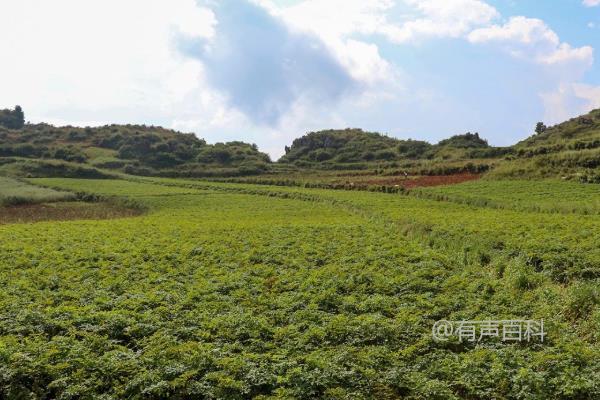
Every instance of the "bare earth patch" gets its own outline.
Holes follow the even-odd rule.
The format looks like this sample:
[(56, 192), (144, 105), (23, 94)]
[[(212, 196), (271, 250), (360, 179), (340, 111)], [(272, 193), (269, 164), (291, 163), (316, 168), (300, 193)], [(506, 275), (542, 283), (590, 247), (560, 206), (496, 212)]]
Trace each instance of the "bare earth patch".
[(480, 179), (481, 175), (468, 173), (459, 174), (442, 176), (421, 176), (415, 179), (409, 180), (405, 182), (404, 187), (408, 189), (418, 187), (426, 187), (446, 185), (456, 184)]
[(103, 203), (69, 202), (60, 202), (56, 203), (49, 203), (0, 207), (0, 224), (25, 223), (55, 220), (110, 219), (136, 216), (141, 214), (141, 211)]
[(408, 189), (419, 187), (425, 187), (447, 185), (460, 183), (479, 179), (482, 175), (467, 173), (461, 173), (463, 174), (447, 175), (421, 176), (415, 177), (407, 177), (397, 176), (364, 180), (359, 182), (362, 184), (375, 185), (384, 185), (391, 186), (398, 185)]

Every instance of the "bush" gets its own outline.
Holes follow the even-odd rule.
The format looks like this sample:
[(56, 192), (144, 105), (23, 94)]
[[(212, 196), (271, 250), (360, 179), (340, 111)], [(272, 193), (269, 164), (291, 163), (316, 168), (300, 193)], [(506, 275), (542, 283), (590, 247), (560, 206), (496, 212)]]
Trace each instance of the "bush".
[(0, 111), (0, 126), (3, 126), (9, 129), (23, 129), (25, 121), (23, 110), (20, 106), (16, 106), (14, 110), (6, 109)]
[(572, 285), (569, 289), (569, 296), (568, 301), (565, 307), (565, 313), (567, 317), (573, 320), (577, 320), (589, 316), (593, 310), (600, 302), (600, 290), (597, 282), (579, 282)]

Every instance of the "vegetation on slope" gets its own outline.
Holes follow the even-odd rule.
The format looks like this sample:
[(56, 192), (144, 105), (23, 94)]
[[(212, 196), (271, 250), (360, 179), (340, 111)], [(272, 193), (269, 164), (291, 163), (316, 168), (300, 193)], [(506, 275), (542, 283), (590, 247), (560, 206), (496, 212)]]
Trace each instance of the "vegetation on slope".
[(256, 145), (243, 143), (238, 141), (211, 145), (191, 134), (186, 134), (159, 127), (140, 125), (109, 125), (95, 128), (57, 127), (46, 124), (27, 124), (19, 126), (12, 124), (5, 124), (0, 127), (0, 156), (5, 158), (52, 159), (82, 164), (88, 163), (98, 168), (117, 170), (142, 175), (208, 176), (217, 175), (233, 176), (262, 173), (270, 168), (269, 156), (257, 150)]
[[(418, 169), (424, 162), (433, 163), (442, 170), (447, 163), (461, 161), (465, 164), (478, 159), (487, 159), (488, 168), (492, 158), (497, 158), (509, 152), (509, 149), (492, 147), (476, 133), (468, 133), (461, 135), (457, 135), (433, 145), (427, 142), (418, 140), (401, 140), (373, 132), (366, 132), (359, 129), (346, 129), (344, 130), (331, 130), (309, 133), (295, 140), (290, 147), (286, 147), (286, 154), (280, 159), (280, 163), (291, 164), (301, 167), (324, 169), (364, 169), (375, 164), (385, 168)], [(453, 172), (475, 172), (465, 169)]]
[(279, 162), (283, 165), (291, 165), (311, 170), (364, 170), (376, 168), (376, 175), (401, 175), (405, 173), (425, 175), (486, 172), (492, 170), (491, 176), (499, 178), (538, 178), (557, 177), (574, 178), (583, 182), (600, 183), (600, 110), (596, 110), (552, 127), (538, 123), (535, 135), (513, 146), (507, 147), (493, 147), (476, 132), (453, 136), (434, 145), (423, 141), (395, 139), (378, 133), (363, 131), (359, 129), (331, 130), (309, 133), (293, 142)]
[[(503, 210), (394, 195), (226, 184), (158, 178), (134, 178), (147, 183), (101, 180), (40, 179), (35, 182), (75, 190), (93, 190), (104, 196), (128, 194), (151, 207), (149, 214), (131, 220), (0, 226), (0, 277), (4, 287), (0, 301), (0, 398), (20, 398), (393, 399), (595, 399), (600, 395), (597, 377), (600, 372), (600, 298), (597, 292), (599, 272), (598, 216)], [(476, 344), (452, 339), (444, 343), (432, 339), (431, 328), (436, 320), (545, 319), (546, 341), (503, 342), (489, 337)], [(562, 181), (551, 188), (561, 191)]]
[(487, 207), (520, 211), (532, 211), (539, 212), (593, 214), (600, 215), (600, 185), (583, 185), (577, 182), (566, 182), (548, 179), (544, 180), (497, 180), (484, 179), (474, 182), (470, 182), (453, 185), (415, 189), (410, 192), (415, 196), (443, 201), (448, 201), (480, 207)]
[(10, 129), (20, 129), (24, 126), (25, 120), (24, 112), (21, 107), (17, 105), (14, 110), (6, 109), (0, 110), (0, 127), (4, 127)]
[(536, 134), (513, 146), (517, 149), (516, 154), (520, 156), (532, 156), (540, 154), (545, 154), (567, 150), (576, 150), (597, 148), (600, 147), (600, 109), (569, 120), (551, 127), (545, 127)]
[(25, 182), (0, 176), (0, 206), (42, 203), (63, 201), (75, 199), (75, 195), (72, 193), (34, 186)]
[[(281, 158), (280, 162), (293, 162), (300, 165), (327, 161), (332, 162), (343, 163), (373, 161), (388, 161), (398, 158), (398, 146), (401, 142), (397, 139), (386, 136), (373, 132), (366, 132), (360, 129), (347, 129), (345, 130), (329, 130), (317, 132), (313, 132), (294, 140), (291, 147), (286, 149), (286, 154)], [(421, 156), (419, 148), (425, 150), (427, 145), (423, 142), (417, 142), (406, 151), (415, 151), (415, 156)]]
[(509, 162), (505, 163), (493, 172), (492, 176), (499, 177), (549, 177), (560, 176), (568, 178), (574, 177), (583, 182), (600, 183), (600, 108), (582, 116), (570, 119), (570, 120), (552, 127), (546, 127), (542, 124), (538, 125), (537, 134), (513, 146), (513, 155), (507, 158)]
[[(536, 128), (537, 134), (511, 147), (493, 147), (477, 133), (456, 135), (434, 144), (418, 140), (401, 140), (374, 132), (367, 132), (360, 129), (330, 130), (309, 133), (293, 141), (283, 157), (275, 164), (254, 145), (236, 141), (211, 145), (193, 135), (153, 126), (133, 125), (109, 125), (95, 128), (55, 127), (45, 124), (26, 124), (17, 129), (10, 123), (22, 110), (0, 112), (13, 128), (0, 127), (0, 169), (11, 169), (21, 176), (60, 176), (53, 167), (46, 174), (41, 167), (57, 164), (44, 164), (48, 160), (59, 160), (63, 163), (80, 164), (83, 169), (78, 172), (71, 164), (64, 164), (61, 168), (68, 172), (67, 176), (107, 176), (106, 170), (146, 176), (195, 177), (243, 177), (270, 174), (277, 180), (287, 179), (286, 175), (301, 173), (305, 170), (314, 171), (375, 171), (374, 175), (396, 176), (409, 175), (447, 175), (461, 173), (480, 174), (493, 169), (492, 176), (504, 178), (529, 177), (574, 177), (585, 182), (600, 182), (600, 109), (550, 128), (540, 123)], [(23, 160), (38, 160), (37, 164), (28, 163)], [(13, 162), (12, 167), (2, 167)]]
[(93, 191), (83, 192), (80, 187), (73, 191), (65, 191), (62, 187), (58, 190), (45, 186), (37, 186), (23, 179), (18, 180), (0, 176), (0, 225), (8, 224), (56, 220), (104, 219), (135, 216), (139, 215), (147, 210), (143, 204), (122, 196), (101, 196), (91, 193)]

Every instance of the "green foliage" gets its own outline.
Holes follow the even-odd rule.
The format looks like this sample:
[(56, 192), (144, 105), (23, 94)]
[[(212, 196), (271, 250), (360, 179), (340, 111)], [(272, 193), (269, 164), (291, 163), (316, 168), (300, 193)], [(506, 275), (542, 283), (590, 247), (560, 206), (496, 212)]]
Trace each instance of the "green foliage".
[(197, 156), (196, 161), (202, 164), (238, 165), (257, 163), (262, 164), (270, 163), (270, 159), (268, 155), (259, 152), (256, 144), (248, 144), (243, 142), (235, 141), (226, 143), (217, 143), (212, 146), (203, 148)]
[[(597, 138), (598, 131), (600, 128), (600, 110), (595, 110), (587, 114), (577, 117), (557, 125), (551, 127), (547, 127), (544, 131), (529, 138), (521, 142), (514, 147), (519, 148), (535, 148), (541, 146), (555, 145), (558, 146), (567, 146), (582, 140), (588, 140), (591, 138)], [(558, 151), (565, 147), (557, 147)]]
[(432, 146), (428, 142), (416, 140), (408, 139), (410, 140), (402, 141), (398, 146), (398, 151), (401, 156), (411, 159), (425, 158), (426, 154), (430, 150)]
[(592, 176), (589, 182), (594, 182), (593, 178), (600, 167), (600, 110), (596, 110), (552, 127), (537, 127), (536, 134), (513, 146), (512, 156), (493, 175), (499, 177), (562, 177), (578, 179), (581, 175)]
[(578, 282), (570, 287), (570, 295), (567, 301), (565, 312), (568, 318), (575, 320), (588, 318), (600, 302), (600, 288), (597, 281), (593, 282)]
[(292, 164), (304, 168), (333, 169), (363, 169), (372, 167), (374, 163), (381, 164), (395, 164), (415, 160), (434, 160), (437, 169), (444, 169), (448, 161), (482, 158), (498, 158), (508, 153), (511, 149), (490, 147), (485, 140), (480, 138), (478, 134), (472, 134), (458, 135), (434, 145), (424, 141), (414, 140), (400, 140), (373, 132), (366, 132), (359, 129), (347, 129), (343, 130), (329, 130), (317, 132), (312, 132), (294, 141), (291, 147), (286, 147), (286, 154), (280, 159), (280, 163)]
[(191, 134), (185, 134), (159, 127), (139, 125), (109, 125), (95, 128), (55, 127), (45, 124), (27, 125), (20, 131), (0, 130), (0, 157), (19, 157), (41, 159), (58, 159), (71, 162), (90, 163), (101, 168), (115, 169), (142, 175), (187, 176), (213, 176), (222, 172), (227, 176), (237, 176), (268, 171), (271, 162), (267, 154), (259, 152), (256, 146), (241, 142), (219, 143), (211, 145)]
[(392, 159), (396, 157), (395, 149), (402, 141), (373, 132), (365, 132), (360, 129), (347, 129), (343, 130), (331, 130), (309, 133), (301, 138), (295, 139), (292, 145), (280, 161), (291, 163), (302, 161), (313, 163), (327, 161), (335, 157), (334, 162), (348, 163), (352, 162), (371, 161), (377, 158), (376, 154), (380, 155), (380, 159)]
[(543, 122), (538, 122), (536, 125), (535, 130), (536, 134), (540, 134), (546, 131), (547, 127)]
[(205, 142), (198, 139), (192, 135), (176, 135), (168, 139), (162, 137), (158, 134), (154, 133), (140, 133), (126, 136), (118, 143), (118, 157), (122, 159), (134, 159), (139, 161), (143, 165), (153, 168), (167, 168), (182, 164), (191, 160), (200, 149), (206, 145)]
[(76, 197), (72, 193), (37, 187), (17, 180), (4, 177), (0, 177), (0, 206), (43, 203), (48, 202), (65, 201), (72, 200)]
[(600, 185), (583, 185), (579, 183), (554, 180), (499, 180), (479, 180), (479, 181), (447, 186), (415, 189), (412, 193), (416, 196), (465, 204), (481, 207), (489, 207), (522, 211), (593, 214), (600, 215)]
[[(413, 140), (401, 140), (372, 132), (365, 132), (359, 129), (331, 130), (310, 133), (294, 141), (291, 147), (286, 147), (286, 152), (279, 162), (305, 169), (332, 170), (363, 170), (375, 167), (386, 169), (398, 168), (400, 164), (414, 173), (419, 173), (415, 166), (429, 164), (428, 170), (420, 169), (426, 174), (453, 174), (461, 171), (449, 167), (452, 163), (460, 162), (489, 160), (484, 164), (497, 166), (492, 175), (499, 178), (514, 178), (567, 177), (589, 182), (596, 182), (597, 171), (600, 167), (600, 109), (550, 128), (540, 123), (536, 128), (536, 135), (514, 146), (506, 147), (493, 147), (477, 133), (467, 133), (463, 135), (456, 135), (432, 145), (426, 142)], [(489, 168), (477, 172), (486, 172)]]
[(14, 110), (6, 109), (0, 111), (0, 125), (8, 129), (22, 129), (25, 123), (24, 113), (21, 107), (17, 105)]
[[(269, 398), (446, 399), (540, 399), (597, 398), (600, 394), (597, 377), (600, 372), (598, 336), (591, 336), (599, 306), (596, 277), (599, 270), (598, 215), (539, 213), (528, 207), (544, 197), (541, 191), (528, 203), (516, 193), (516, 205), (500, 209), (389, 194), (233, 184), (176, 179), (124, 177), (129, 180), (33, 179), (34, 183), (105, 196), (126, 196), (149, 207), (148, 215), (123, 220), (0, 226), (0, 277), (4, 289), (0, 296), (0, 392), (5, 398), (173, 398), (265, 399)], [(431, 340), (431, 324), (438, 319), (544, 318), (548, 335), (544, 344), (441, 343)], [(480, 196), (510, 202), (510, 187), (482, 186)], [(568, 183), (548, 184), (547, 197), (558, 199), (562, 189), (576, 190)]]
[(211, 145), (193, 135), (153, 126), (137, 125), (108, 125), (94, 128), (56, 127), (45, 124), (28, 124), (17, 130), (0, 127), (0, 157), (18, 157), (40, 159), (58, 159), (70, 162), (87, 163), (97, 167), (143, 176), (161, 176), (197, 178), (258, 176), (287, 168), (304, 169), (314, 171), (363, 171), (376, 169), (387, 175), (409, 171), (413, 175), (447, 175), (465, 172), (486, 173), (491, 170), (491, 176), (502, 178), (527, 178), (564, 177), (592, 183), (598, 181), (600, 162), (600, 109), (553, 127), (538, 126), (536, 135), (514, 146), (506, 147), (492, 147), (477, 132), (453, 136), (434, 145), (420, 140), (401, 140), (374, 132), (367, 132), (360, 129), (328, 130), (308, 133), (285, 147), (285, 155), (275, 164), (254, 145), (236, 141)]
[(6, 163), (0, 163), (0, 175), (4, 175), (20, 177), (61, 177), (98, 179), (107, 178), (112, 176), (95, 168), (86, 166), (81, 164), (65, 162), (54, 160), (40, 160), (20, 159), (5, 159)]
[(465, 148), (485, 148), (489, 147), (487, 140), (480, 138), (478, 133), (473, 134), (469, 132), (463, 135), (455, 135), (448, 139), (443, 140), (438, 143), (438, 146), (442, 147)]

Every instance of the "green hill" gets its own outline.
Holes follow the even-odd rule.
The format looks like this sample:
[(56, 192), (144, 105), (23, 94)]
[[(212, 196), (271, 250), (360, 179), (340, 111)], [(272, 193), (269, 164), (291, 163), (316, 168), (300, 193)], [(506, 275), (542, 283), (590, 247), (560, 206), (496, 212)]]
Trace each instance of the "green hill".
[(108, 125), (94, 128), (56, 127), (46, 124), (24, 124), (24, 112), (18, 107), (13, 110), (0, 110), (0, 174), (30, 176), (103, 176), (111, 171), (150, 176), (195, 177), (236, 177), (274, 173), (279, 175), (302, 170), (334, 170), (356, 171), (375, 170), (378, 175), (399, 175), (407, 172), (413, 175), (443, 175), (465, 172), (479, 173), (491, 170), (490, 175), (503, 178), (544, 177), (558, 177), (574, 178), (586, 182), (600, 182), (600, 109), (551, 127), (538, 124), (537, 134), (510, 147), (493, 147), (477, 133), (456, 135), (434, 144), (419, 140), (403, 140), (359, 129), (327, 130), (312, 132), (294, 140), (281, 159), (275, 164), (254, 145), (236, 141), (226, 143), (208, 144), (194, 135), (154, 126), (136, 125)]
[(286, 147), (286, 154), (278, 161), (304, 167), (328, 167), (334, 169), (338, 167), (342, 168), (344, 164), (395, 163), (413, 160), (460, 160), (498, 157), (506, 153), (508, 149), (492, 147), (476, 133), (469, 133), (453, 136), (434, 145), (424, 141), (408, 139), (402, 140), (394, 138), (374, 132), (367, 132), (360, 129), (347, 129), (343, 130), (328, 130), (309, 133), (295, 140), (290, 147)]
[[(309, 133), (293, 141), (291, 147), (286, 147), (286, 153), (279, 162), (306, 165), (325, 162), (333, 163), (367, 162), (381, 160), (391, 160), (399, 158), (398, 147), (403, 141), (373, 132), (366, 132), (360, 129), (347, 129), (343, 130), (327, 130)], [(423, 151), (430, 146), (424, 142), (418, 142), (424, 144)]]
[(512, 146), (506, 147), (493, 147), (477, 133), (456, 135), (435, 144), (417, 140), (401, 140), (377, 133), (364, 131), (360, 129), (330, 130), (309, 133), (295, 140), (278, 162), (283, 164), (312, 169), (342, 170), (374, 168), (388, 170), (391, 175), (407, 170), (413, 173), (436, 174), (447, 174), (465, 171), (476, 172), (491, 170), (491, 177), (520, 178), (562, 177), (570, 179), (574, 178), (584, 182), (600, 182), (600, 110), (596, 110), (552, 127), (545, 127), (542, 123), (538, 124), (538, 133)]
[(507, 163), (502, 164), (493, 174), (502, 177), (540, 177), (561, 176), (566, 178), (575, 177), (584, 182), (600, 182), (600, 110), (595, 110), (589, 113), (551, 127), (542, 126), (538, 133), (520, 142), (513, 146)]
[(188, 176), (192, 177), (215, 176), (235, 176), (261, 173), (269, 170), (271, 162), (267, 154), (259, 152), (256, 145), (236, 141), (227, 143), (208, 144), (193, 134), (186, 134), (160, 127), (140, 125), (109, 125), (96, 128), (58, 127), (46, 124), (25, 124), (21, 129), (13, 129), (0, 125), (0, 157), (4, 158), (3, 163), (8, 165), (8, 161), (24, 163), (28, 160), (59, 160), (104, 169), (119, 171), (141, 175)]
[(539, 154), (544, 154), (566, 150), (577, 150), (600, 147), (600, 108), (589, 113), (548, 128), (544, 128), (543, 131), (524, 140), (513, 146), (518, 150), (520, 154), (527, 155), (527, 150), (534, 151)]

